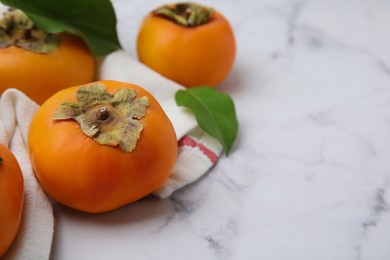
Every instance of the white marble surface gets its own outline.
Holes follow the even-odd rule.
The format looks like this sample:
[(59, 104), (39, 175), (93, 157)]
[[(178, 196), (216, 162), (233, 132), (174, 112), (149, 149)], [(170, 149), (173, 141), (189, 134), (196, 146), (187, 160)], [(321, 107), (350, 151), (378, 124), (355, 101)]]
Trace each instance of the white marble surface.
[[(238, 46), (237, 58), (233, 71), (219, 89), (229, 93), (235, 101), (240, 127), (239, 136), (231, 155), (221, 158), (217, 165), (202, 179), (165, 200), (149, 197), (114, 212), (98, 215), (83, 214), (60, 206), (55, 206), (56, 230), (51, 259), (241, 259), (280, 260), (390, 260), (390, 2), (385, 0), (211, 0), (198, 2), (214, 6), (229, 19), (234, 29)], [(117, 10), (120, 38), (125, 49), (135, 56), (135, 38), (141, 19), (147, 12), (166, 1), (114, 0), (114, 5)]]

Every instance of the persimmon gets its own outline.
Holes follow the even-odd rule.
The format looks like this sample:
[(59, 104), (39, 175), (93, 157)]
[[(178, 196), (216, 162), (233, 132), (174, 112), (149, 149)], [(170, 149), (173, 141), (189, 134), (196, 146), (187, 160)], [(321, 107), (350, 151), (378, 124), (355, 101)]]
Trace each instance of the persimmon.
[(53, 199), (62, 204), (75, 209), (92, 213), (106, 212), (135, 201), (149, 194), (161, 186), (168, 178), (176, 161), (178, 147), (175, 133), (171, 122), (155, 98), (140, 86), (116, 81), (98, 81), (92, 83), (65, 89), (60, 91), (51, 97), (39, 108), (32, 121), (29, 131), (28, 142), (34, 171), (38, 180), (43, 188)]
[(95, 61), (93, 56), (84, 42), (79, 38), (69, 33), (51, 34), (46, 33), (38, 29), (25, 14), (17, 10), (10, 10), (0, 21), (0, 64), (0, 94), (8, 88), (16, 88), (20, 90), (36, 102), (40, 104), (55, 93), (62, 89), (90, 82), (93, 80), (95, 71)]
[(140, 61), (164, 76), (187, 87), (191, 87), (201, 85), (207, 85), (215, 87), (224, 80), (231, 70), (234, 62), (236, 50), (235, 40), (232, 28), (226, 18), (220, 13), (210, 8), (201, 6), (193, 3), (180, 3), (160, 7), (146, 16), (141, 25), (137, 38), (137, 53)]
[(24, 197), (24, 187), (23, 176), (19, 164), (17, 160), (10, 150), (0, 143), (0, 257), (5, 254), (16, 238), (20, 225), (22, 217)]

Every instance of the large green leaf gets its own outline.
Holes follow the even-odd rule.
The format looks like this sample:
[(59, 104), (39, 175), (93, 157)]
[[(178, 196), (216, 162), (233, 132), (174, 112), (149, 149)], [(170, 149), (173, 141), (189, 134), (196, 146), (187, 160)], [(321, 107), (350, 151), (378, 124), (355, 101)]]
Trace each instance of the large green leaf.
[(175, 96), (177, 105), (187, 107), (192, 110), (200, 127), (206, 132), (218, 140), (222, 145), (227, 155), (230, 151), (236, 138), (238, 130), (238, 123), (234, 104), (230, 96), (224, 93), (219, 92), (213, 88), (205, 86), (200, 86), (178, 91)]
[(21, 10), (27, 14), (37, 27), (49, 33), (57, 33), (65, 31), (75, 34), (82, 38), (87, 44), (93, 53), (98, 56), (106, 55), (121, 47), (117, 36), (116, 27), (116, 16), (113, 6), (109, 0), (0, 0), (5, 5)]

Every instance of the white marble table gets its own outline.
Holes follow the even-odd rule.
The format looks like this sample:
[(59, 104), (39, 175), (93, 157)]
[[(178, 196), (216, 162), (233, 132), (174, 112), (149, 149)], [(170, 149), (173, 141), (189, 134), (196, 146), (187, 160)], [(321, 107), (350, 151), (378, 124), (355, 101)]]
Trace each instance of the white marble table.
[[(229, 93), (235, 101), (240, 127), (239, 136), (231, 155), (221, 158), (216, 166), (199, 181), (177, 192), (170, 198), (165, 200), (149, 197), (113, 212), (99, 215), (85, 214), (59, 206), (55, 206), (56, 228), (51, 259), (183, 259), (338, 260), (385, 260), (390, 258), (390, 1), (379, 0), (210, 0), (198, 2), (213, 6), (227, 16), (235, 31), (238, 47), (237, 59), (233, 71), (219, 89)], [(114, 0), (114, 5), (117, 11), (120, 38), (125, 49), (135, 56), (135, 38), (141, 19), (147, 12), (166, 1)]]

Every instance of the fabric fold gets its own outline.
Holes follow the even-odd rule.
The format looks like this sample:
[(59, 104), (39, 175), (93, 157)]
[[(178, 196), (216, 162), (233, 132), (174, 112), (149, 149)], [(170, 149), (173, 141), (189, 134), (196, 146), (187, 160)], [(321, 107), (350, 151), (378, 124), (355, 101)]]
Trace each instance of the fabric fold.
[(25, 194), (23, 212), (21, 225), (16, 239), (10, 249), (2, 259), (49, 259), (54, 229), (54, 219), (52, 206), (48, 198), (40, 186), (34, 175), (29, 156), (27, 144), (28, 131), (31, 120), (38, 107), (38, 105), (16, 89), (8, 89), (1, 95), (0, 102), (0, 142), (4, 145), (8, 147), (17, 159), (21, 168), (23, 174)]

